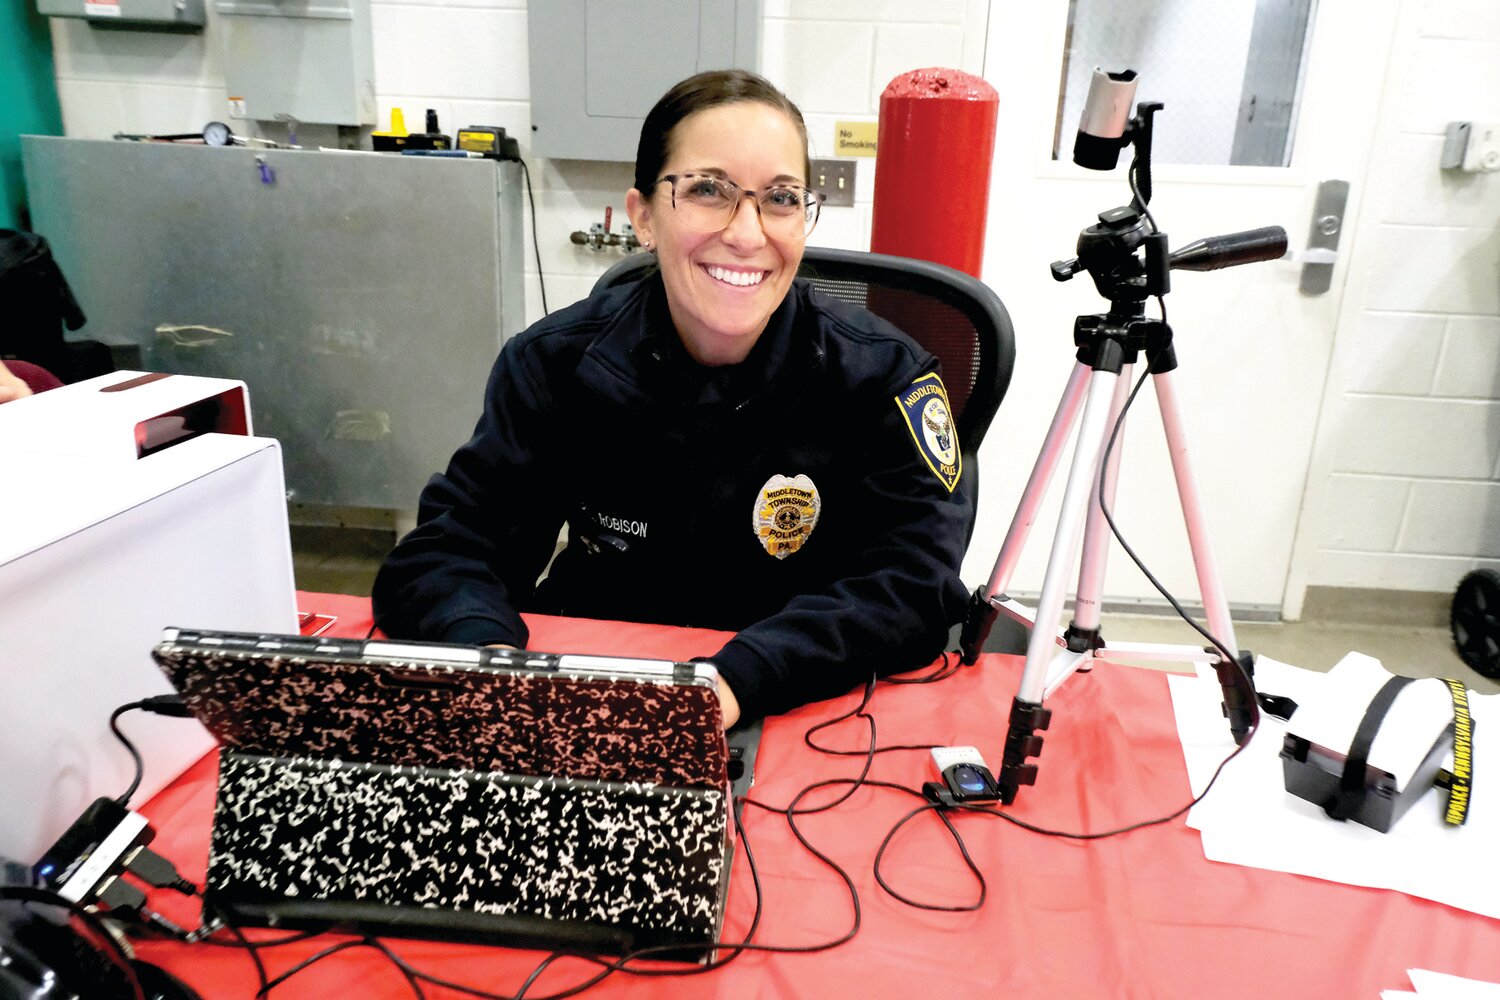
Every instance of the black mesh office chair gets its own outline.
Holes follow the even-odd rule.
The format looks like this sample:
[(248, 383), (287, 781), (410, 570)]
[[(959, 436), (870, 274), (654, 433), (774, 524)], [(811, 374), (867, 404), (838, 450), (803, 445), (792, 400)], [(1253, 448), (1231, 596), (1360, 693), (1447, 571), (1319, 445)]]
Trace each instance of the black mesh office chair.
[[(963, 450), (975, 455), (1008, 386), (1014, 362), (1014, 338), (1010, 318), (996, 293), (981, 281), (965, 273), (931, 262), (866, 252), (807, 247), (798, 275), (826, 295), (867, 308), (894, 324), (938, 357)], [(639, 252), (610, 267), (595, 284), (594, 291), (641, 279), (656, 258)]]

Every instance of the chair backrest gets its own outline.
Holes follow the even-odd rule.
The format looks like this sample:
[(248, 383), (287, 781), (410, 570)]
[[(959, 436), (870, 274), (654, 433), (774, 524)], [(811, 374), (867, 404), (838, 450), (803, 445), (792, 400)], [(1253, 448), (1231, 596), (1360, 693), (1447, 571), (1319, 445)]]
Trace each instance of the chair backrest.
[[(975, 455), (1009, 384), (1014, 363), (1014, 338), (1010, 317), (996, 293), (977, 278), (943, 265), (925, 261), (860, 251), (807, 247), (798, 275), (824, 294), (868, 309), (900, 328), (939, 359), (961, 445), (968, 454)], [(644, 277), (656, 258), (642, 252), (629, 256), (606, 271), (593, 286), (595, 292)]]

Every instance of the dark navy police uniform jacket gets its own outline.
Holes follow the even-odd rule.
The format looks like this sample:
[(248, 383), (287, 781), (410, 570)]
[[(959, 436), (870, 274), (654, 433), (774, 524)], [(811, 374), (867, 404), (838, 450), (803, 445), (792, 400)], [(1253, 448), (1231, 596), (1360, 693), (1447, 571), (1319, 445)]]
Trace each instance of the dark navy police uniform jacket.
[[(967, 593), (957, 574), (973, 528), (976, 473), (970, 456), (959, 456), (934, 358), (887, 322), (795, 283), (746, 361), (710, 369), (693, 363), (674, 332), (659, 274), (558, 311), (507, 343), (494, 366), (476, 434), (422, 492), (417, 528), (399, 543), (379, 572), (372, 592), (377, 622), (392, 637), (525, 647), (529, 635), (519, 610), (739, 631), (712, 659), (735, 693), (748, 719), (845, 692), (871, 676), (915, 668), (934, 659), (964, 611)], [(565, 521), (569, 544), (537, 585)]]

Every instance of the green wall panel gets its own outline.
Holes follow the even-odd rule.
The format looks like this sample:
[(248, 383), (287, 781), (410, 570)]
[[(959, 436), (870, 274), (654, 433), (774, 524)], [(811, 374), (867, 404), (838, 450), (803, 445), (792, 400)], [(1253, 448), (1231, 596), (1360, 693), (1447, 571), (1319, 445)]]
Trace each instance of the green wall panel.
[(25, 202), (19, 136), (23, 134), (62, 135), (62, 124), (53, 66), (51, 38), (47, 19), (36, 11), (33, 0), (0, 0), (0, 198), (0, 228), (17, 228), (23, 223)]

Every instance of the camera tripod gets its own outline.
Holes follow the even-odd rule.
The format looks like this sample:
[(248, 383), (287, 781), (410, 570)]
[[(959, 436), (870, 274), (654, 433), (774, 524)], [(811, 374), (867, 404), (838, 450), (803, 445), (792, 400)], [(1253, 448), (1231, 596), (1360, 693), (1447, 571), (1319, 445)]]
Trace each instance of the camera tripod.
[[(1287, 237), (1278, 226), (1200, 240), (1169, 254), (1165, 234), (1156, 230), (1143, 202), (1149, 198), (1149, 178), (1137, 190), (1133, 205), (1108, 210), (1079, 235), (1077, 258), (1052, 264), (1053, 276), (1061, 282), (1086, 269), (1111, 307), (1103, 314), (1078, 316), (1073, 330), (1078, 357), (986, 587), (975, 591), (961, 638), (963, 663), (973, 663), (1000, 612), (1030, 628), (1024, 672), (1011, 709), (998, 783), (1003, 804), (1011, 804), (1020, 786), (1035, 783), (1042, 737), (1052, 715), (1042, 702), (1075, 672), (1089, 668), (1094, 660), (1145, 659), (1211, 663), (1224, 691), (1224, 708), (1236, 743), (1244, 743), (1259, 716), (1249, 654), (1238, 650), (1192, 470), (1174, 379), (1177, 364), (1169, 325), (1144, 316), (1145, 299), (1168, 292), (1170, 269), (1209, 270), (1284, 256)], [(1120, 461), (1118, 447), (1108, 445), (1124, 411), (1134, 366), (1145, 355), (1164, 427), (1202, 600), (1214, 644), (1206, 648), (1144, 643), (1105, 643), (1100, 630), (1100, 606), (1110, 534), (1104, 511), (1113, 504)], [(1041, 590), (1034, 613), (1005, 593), (1080, 408), (1081, 424)], [(1080, 566), (1073, 617), (1067, 628), (1057, 631), (1071, 569)]]

